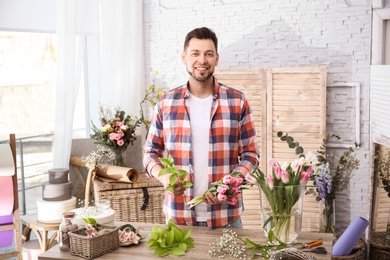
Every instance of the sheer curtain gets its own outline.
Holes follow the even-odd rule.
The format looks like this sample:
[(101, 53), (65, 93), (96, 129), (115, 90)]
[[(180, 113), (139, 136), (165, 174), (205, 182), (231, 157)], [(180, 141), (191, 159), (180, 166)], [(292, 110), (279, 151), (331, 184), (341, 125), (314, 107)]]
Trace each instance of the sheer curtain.
[(120, 106), (126, 113), (136, 115), (139, 111), (139, 106), (144, 90), (143, 33), (143, 5), (142, 0), (98, 0), (57, 0), (57, 27), (58, 47), (56, 100), (54, 144), (53, 149), (53, 167), (58, 168), (68, 167), (69, 163), (73, 129), (73, 121), (77, 98), (80, 90), (85, 90), (85, 100), (78, 102), (85, 102), (86, 118), (86, 130), (85, 137), (88, 137), (91, 121), (98, 125), (98, 103), (112, 107)]

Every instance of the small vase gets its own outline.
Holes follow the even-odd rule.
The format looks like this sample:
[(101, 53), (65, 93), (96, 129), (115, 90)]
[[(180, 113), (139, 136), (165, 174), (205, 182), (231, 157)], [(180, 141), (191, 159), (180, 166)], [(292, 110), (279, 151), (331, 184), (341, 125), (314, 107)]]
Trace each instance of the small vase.
[(126, 166), (125, 161), (125, 150), (113, 150), (113, 151), (115, 155), (115, 157), (113, 161), (113, 165), (125, 167)]
[(299, 234), (301, 233), (302, 221), (302, 212), (304, 191), (306, 187), (306, 183), (301, 185), (291, 185), (273, 186), (272, 189), (266, 185), (260, 185), (261, 206), (262, 218), (262, 227), (265, 235), (268, 239), (268, 243), (276, 245), (280, 241), (286, 244), (290, 245), (295, 243)]
[(333, 199), (325, 199), (325, 200), (323, 203), (323, 207), (322, 222), (323, 228), (322, 232), (327, 233), (334, 233), (335, 231), (335, 200)]

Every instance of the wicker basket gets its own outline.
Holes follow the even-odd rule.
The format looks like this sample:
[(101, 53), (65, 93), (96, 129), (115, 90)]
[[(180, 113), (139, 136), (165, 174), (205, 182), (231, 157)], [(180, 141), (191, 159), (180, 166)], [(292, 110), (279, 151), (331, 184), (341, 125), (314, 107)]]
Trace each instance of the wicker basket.
[(111, 207), (115, 212), (115, 221), (132, 222), (141, 222), (165, 224), (166, 222), (165, 217), (162, 210), (165, 190), (161, 182), (153, 178), (149, 178), (144, 174), (141, 173), (141, 175), (138, 181), (134, 183), (114, 182), (116, 183), (103, 182), (98, 179), (94, 179), (93, 183), (95, 200), (108, 199), (111, 203)]
[(370, 259), (381, 260), (389, 260), (390, 258), (390, 240), (386, 240), (386, 232), (372, 232), (370, 235)]
[(100, 227), (108, 229), (112, 229), (112, 231), (106, 233), (101, 235), (91, 237), (87, 237), (85, 234), (86, 228), (81, 228), (75, 231), (69, 232), (70, 242), (70, 246), (71, 254), (82, 257), (88, 259), (93, 259), (100, 256), (113, 251), (119, 248), (119, 238), (118, 231), (119, 227), (103, 226)]
[[(332, 256), (331, 260), (365, 260), (366, 258), (366, 244), (365, 242), (361, 237), (355, 245), (351, 252), (348, 256)], [(335, 236), (334, 244), (342, 234), (343, 233), (336, 233)]]

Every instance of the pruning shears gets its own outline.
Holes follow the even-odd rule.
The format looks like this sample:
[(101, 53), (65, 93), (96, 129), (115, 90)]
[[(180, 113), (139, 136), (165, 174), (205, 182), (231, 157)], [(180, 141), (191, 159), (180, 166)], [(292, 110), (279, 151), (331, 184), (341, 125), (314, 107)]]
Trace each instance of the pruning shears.
[(310, 241), (312, 242), (305, 243), (301, 245), (303, 246), (298, 249), (310, 249), (316, 246), (322, 245), (323, 241), (322, 242), (322, 237), (321, 239)]

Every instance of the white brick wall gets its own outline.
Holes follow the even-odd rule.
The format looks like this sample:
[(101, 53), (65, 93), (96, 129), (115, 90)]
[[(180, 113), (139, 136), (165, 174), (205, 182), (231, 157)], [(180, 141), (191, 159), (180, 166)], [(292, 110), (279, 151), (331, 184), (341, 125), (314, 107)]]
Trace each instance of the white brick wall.
[[(249, 0), (245, 1), (231, 0), (203, 0), (194, 2), (189, 0), (144, 0), (145, 53), (146, 80), (150, 80), (149, 72), (153, 73), (157, 69), (165, 78), (166, 86), (174, 87), (184, 83), (187, 77), (184, 66), (179, 59), (186, 33), (196, 27), (206, 26), (215, 30), (219, 39), (220, 67), (240, 67), (244, 68), (253, 67), (294, 67), (327, 66), (327, 83), (342, 82), (359, 82), (361, 86), (361, 136), (362, 148), (357, 152), (361, 162), (360, 169), (351, 181), (350, 188), (338, 196), (336, 207), (337, 228), (343, 231), (356, 216), (369, 217), (371, 196), (369, 192), (370, 178), (369, 155), (370, 144), (368, 123), (369, 119), (368, 105), (371, 32), (371, 6), (365, 1), (357, 1), (354, 6), (348, 7), (344, 1), (292, 0), (287, 1), (265, 0)], [(354, 118), (347, 117), (341, 126), (328, 118), (343, 118), (345, 111), (354, 110), (354, 101), (345, 102), (346, 106), (328, 106), (335, 102), (333, 98), (346, 98), (330, 92), (328, 97), (327, 120), (327, 128), (330, 133), (337, 129), (336, 134), (349, 139), (353, 130)], [(345, 93), (336, 93), (348, 95), (350, 90), (345, 89)], [(352, 129), (345, 128), (344, 125), (351, 125)]]

